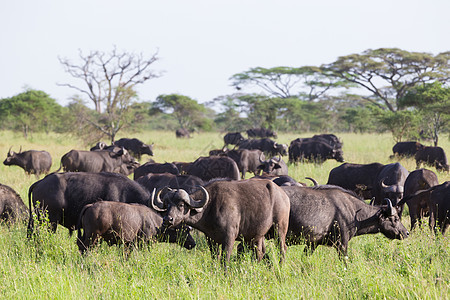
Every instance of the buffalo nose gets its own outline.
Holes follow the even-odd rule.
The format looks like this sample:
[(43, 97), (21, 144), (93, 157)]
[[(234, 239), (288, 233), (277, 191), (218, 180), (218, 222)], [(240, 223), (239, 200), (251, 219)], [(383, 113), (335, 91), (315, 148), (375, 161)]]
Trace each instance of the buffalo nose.
[(163, 219), (164, 226), (165, 225), (172, 225), (173, 223), (173, 218), (169, 216), (165, 216)]

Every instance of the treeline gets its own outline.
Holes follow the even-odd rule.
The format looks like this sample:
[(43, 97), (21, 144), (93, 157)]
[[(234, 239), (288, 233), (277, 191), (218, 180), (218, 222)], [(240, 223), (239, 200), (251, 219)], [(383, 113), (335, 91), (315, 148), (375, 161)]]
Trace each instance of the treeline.
[[(87, 99), (95, 104), (92, 110), (80, 96), (75, 96), (69, 105), (63, 107), (43, 91), (29, 89), (13, 97), (0, 99), (0, 129), (21, 131), (26, 137), (33, 132), (42, 131), (70, 132), (80, 136), (87, 142), (108, 138), (112, 141), (121, 129), (133, 130), (156, 129), (174, 130), (181, 127), (190, 130), (204, 130), (243, 131), (251, 127), (261, 127), (290, 132), (391, 132), (396, 141), (411, 139), (431, 139), (437, 145), (440, 134), (449, 132), (450, 108), (449, 67), (450, 51), (436, 55), (406, 51), (394, 48), (383, 49), (367, 50), (362, 53), (339, 57), (335, 62), (318, 67), (314, 66), (262, 68), (258, 67), (233, 75), (230, 80), (236, 89), (235, 94), (218, 96), (207, 103), (199, 103), (194, 99), (180, 94), (160, 95), (153, 101), (139, 101), (134, 90), (136, 85), (157, 76), (153, 75), (137, 80), (140, 73), (130, 70), (132, 80), (114, 82), (114, 75), (104, 74), (109, 80), (106, 85), (100, 80), (95, 81), (76, 75), (77, 65), (64, 60), (60, 62), (67, 67), (70, 74), (82, 82), (80, 86), (64, 85), (89, 95)], [(128, 55), (131, 61), (135, 56), (118, 52), (115, 48), (109, 55), (108, 63)], [(103, 59), (104, 53), (94, 52), (87, 56), (82, 65), (95, 60), (97, 56)], [(88, 94), (92, 90), (92, 82), (99, 82), (98, 89), (106, 89), (100, 94)], [(146, 67), (158, 59), (154, 54), (144, 67)], [(119, 78), (126, 77), (126, 69), (120, 68), (123, 75)], [(115, 66), (103, 69), (106, 73)], [(99, 74), (92, 70), (90, 74)]]

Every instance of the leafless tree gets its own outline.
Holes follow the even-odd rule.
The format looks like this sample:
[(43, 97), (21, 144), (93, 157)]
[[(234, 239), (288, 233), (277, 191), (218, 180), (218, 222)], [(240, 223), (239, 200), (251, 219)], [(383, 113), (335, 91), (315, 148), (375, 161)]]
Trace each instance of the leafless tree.
[[(98, 118), (86, 120), (97, 129), (107, 136), (113, 141), (117, 133), (126, 123), (127, 109), (131, 103), (132, 99), (136, 97), (135, 86), (144, 83), (148, 80), (159, 77), (161, 74), (156, 72), (149, 67), (158, 60), (158, 52), (152, 54), (149, 58), (145, 58), (143, 54), (137, 54), (118, 51), (115, 46), (112, 51), (108, 53), (97, 51), (92, 51), (86, 55), (79, 49), (79, 61), (75, 63), (66, 58), (58, 58), (67, 73), (78, 80), (79, 84), (65, 83), (57, 85), (66, 86), (76, 90), (87, 97), (94, 103)], [(105, 110), (103, 113), (103, 106)]]

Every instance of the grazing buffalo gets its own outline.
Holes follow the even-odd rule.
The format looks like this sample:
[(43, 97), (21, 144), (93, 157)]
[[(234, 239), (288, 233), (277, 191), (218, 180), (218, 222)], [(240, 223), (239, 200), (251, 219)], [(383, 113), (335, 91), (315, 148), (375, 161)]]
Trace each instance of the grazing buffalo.
[(290, 144), (291, 146), (295, 143), (319, 142), (322, 142), (328, 144), (334, 148), (335, 149), (342, 149), (343, 145), (343, 144), (336, 135), (332, 134), (321, 134), (317, 135), (312, 136), (314, 137), (304, 138), (298, 138), (294, 140), (292, 140)]
[(283, 155), (283, 156), (287, 154), (287, 145), (283, 144), (279, 144), (276, 142), (268, 138), (264, 138), (262, 139), (250, 139), (244, 140), (238, 145), (240, 150), (241, 149), (247, 149), (252, 150), (257, 149), (269, 155), (270, 156)]
[(404, 198), (398, 205), (402, 205), (406, 202), (410, 201), (414, 201), (414, 198), (426, 196), (429, 199), (428, 203), (428, 207), (430, 216), (429, 221), (430, 229), (437, 231), (439, 228), (443, 235), (450, 225), (450, 182), (447, 181), (439, 185), (436, 185), (425, 190), (419, 191), (414, 194)]
[(179, 128), (181, 129), (177, 129), (175, 133), (176, 134), (176, 138), (191, 138), (190, 133), (187, 129), (183, 128)]
[(117, 141), (113, 142), (115, 146), (122, 147), (129, 151), (133, 157), (136, 157), (139, 161), (143, 154), (147, 154), (148, 155), (153, 156), (153, 144), (151, 145), (144, 144), (143, 142), (135, 138), (122, 138)]
[(373, 188), (373, 184), (379, 171), (385, 166), (379, 163), (363, 164), (344, 163), (344, 164), (334, 168), (330, 171), (327, 184), (330, 185), (335, 185), (354, 192), (363, 198), (368, 199), (373, 197), (372, 192)]
[(225, 146), (229, 145), (237, 145), (242, 141), (245, 139), (240, 132), (232, 132), (225, 134), (224, 139), (223, 137)]
[(309, 250), (313, 252), (318, 245), (326, 245), (335, 247), (341, 257), (347, 255), (348, 242), (352, 237), (364, 234), (381, 232), (390, 239), (399, 239), (406, 238), (409, 234), (401, 222), (399, 216), (388, 199), (388, 206), (376, 207), (369, 205), (355, 197), (354, 193), (336, 186), (321, 186), (310, 188), (293, 186), (281, 187), (290, 199), (290, 206), (289, 227), (287, 235), (287, 244), (294, 244), (306, 242), (305, 253)]
[(288, 168), (286, 164), (282, 159), (281, 156), (277, 156), (279, 157), (273, 157), (267, 160), (263, 160), (261, 157), (259, 158), (260, 164), (258, 167), (258, 169), (262, 170), (263, 174), (274, 175), (288, 175)]
[(386, 198), (390, 199), (393, 205), (396, 206), (403, 197), (404, 189), (404, 185), (405, 181), (409, 174), (409, 172), (399, 163), (391, 163), (393, 164), (388, 164), (381, 168), (374, 181), (373, 186), (373, 205), (381, 205), (384, 203), (384, 199)]
[(0, 222), (13, 222), (19, 220), (23, 220), (26, 218), (28, 210), (22, 199), (19, 194), (10, 187), (6, 185), (0, 184)]
[[(438, 179), (436, 174), (430, 170), (424, 169), (419, 169), (410, 173), (407, 178), (404, 185), (404, 198), (414, 194), (421, 190), (425, 190), (429, 188), (439, 184)], [(411, 220), (411, 229), (413, 229), (418, 220), (422, 219), (428, 213), (429, 207), (429, 194), (425, 194), (413, 198), (406, 202), (408, 206)], [(403, 209), (403, 205), (400, 205), (401, 209)]]
[(294, 163), (298, 161), (312, 161), (318, 163), (322, 163), (328, 159), (334, 159), (340, 162), (344, 161), (342, 149), (337, 149), (325, 142), (321, 141), (316, 141), (312, 140), (307, 142), (295, 142), (290, 144), (289, 151), (289, 162)]
[(394, 145), (392, 150), (394, 155), (390, 158), (393, 158), (394, 156), (405, 157), (413, 157), (420, 150), (424, 148), (424, 147), (425, 146), (418, 142), (411, 141), (408, 141), (404, 142), (399, 142)]
[(225, 155), (229, 157), (235, 161), (237, 165), (239, 170), (241, 173), (242, 179), (245, 179), (245, 175), (248, 171), (256, 175), (259, 171), (260, 159), (264, 159), (264, 155), (261, 151), (257, 149), (253, 150), (243, 149), (237, 150), (231, 150), (226, 152)]
[(11, 151), (11, 147), (7, 153), (7, 157), (3, 163), (5, 165), (16, 165), (24, 169), (27, 174), (35, 174), (37, 178), (42, 174), (47, 174), (51, 167), (52, 163), (52, 159), (50, 155), (47, 151), (42, 151), (30, 150), (22, 152), (21, 149), (18, 153)]
[(39, 201), (39, 207), (35, 211), (40, 219), (40, 210), (46, 210), (53, 231), (56, 231), (57, 225), (60, 224), (69, 229), (70, 235), (74, 229), (75, 231), (78, 218), (83, 207), (88, 204), (103, 200), (131, 203), (149, 204), (150, 194), (148, 191), (136, 182), (123, 175), (115, 173), (100, 173), (70, 172), (66, 173), (53, 173), (38, 181), (31, 185), (28, 194), (30, 211), (29, 230), (30, 234), (33, 230), (33, 219), (31, 215), (35, 206)]
[(183, 190), (172, 190), (164, 194), (161, 201), (160, 197), (161, 191), (151, 200), (156, 210), (165, 211), (164, 223), (171, 226), (175, 226), (183, 222), (205, 233), (212, 253), (217, 250), (216, 246), (222, 245), (224, 263), (229, 262), (235, 240), (240, 240), (249, 245), (249, 249), (255, 249), (259, 262), (265, 253), (264, 236), (274, 226), (276, 230), (282, 260), (286, 250), (285, 239), (288, 226), (289, 214), (289, 199), (280, 187), (269, 180), (260, 180), (226, 181), (216, 181), (209, 184), (194, 193), (190, 194)]
[(150, 242), (154, 240), (167, 241), (174, 243), (181, 242), (184, 247), (191, 250), (196, 244), (189, 232), (190, 228), (187, 226), (182, 226), (178, 229), (167, 229), (162, 226), (163, 218), (155, 211), (145, 205), (106, 201), (100, 201), (95, 203), (87, 204), (82, 210), (78, 222), (78, 235), (77, 244), (82, 254), (96, 244), (101, 237), (104, 240), (110, 245), (121, 243), (125, 244), (127, 247), (139, 241), (146, 242)]
[(128, 175), (132, 173), (139, 165), (131, 155), (123, 148), (121, 150), (116, 152), (104, 150), (92, 151), (72, 150), (62, 156), (61, 161), (61, 166), (65, 172), (91, 172), (95, 173), (102, 172), (113, 172)]
[(187, 172), (187, 174), (196, 176), (200, 178), (205, 181), (208, 181), (215, 178), (227, 178), (235, 180), (239, 180), (241, 179), (238, 167), (234, 160), (228, 157), (224, 156), (212, 156), (208, 157), (200, 157), (192, 163)]
[(175, 175), (179, 175), (180, 173), (176, 165), (172, 163), (158, 163), (148, 162), (134, 170), (134, 175), (133, 179), (135, 180), (138, 178), (150, 173), (170, 173)]
[(444, 151), (441, 147), (425, 147), (415, 153), (415, 158), (417, 166), (417, 169), (419, 169), (422, 162), (426, 165), (435, 167), (437, 171), (444, 171), (449, 172), (449, 166), (447, 160), (446, 155)]
[(246, 132), (249, 138), (271, 138), (269, 137), (277, 138), (277, 133), (272, 130), (264, 128), (251, 128), (253, 129), (248, 129)]
[(186, 190), (189, 193), (191, 193), (198, 189), (198, 187), (204, 185), (204, 181), (197, 177), (192, 175), (176, 175), (169, 173), (164, 173), (160, 174), (148, 174), (139, 178), (135, 180), (144, 187), (150, 192), (151, 192), (155, 189), (159, 190), (167, 186), (167, 187)]

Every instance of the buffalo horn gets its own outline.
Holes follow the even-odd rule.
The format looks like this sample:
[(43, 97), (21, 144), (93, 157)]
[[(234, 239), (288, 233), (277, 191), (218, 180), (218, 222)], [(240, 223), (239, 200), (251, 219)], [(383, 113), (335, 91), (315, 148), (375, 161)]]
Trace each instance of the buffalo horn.
[(201, 200), (197, 201), (193, 200), (192, 198), (188, 196), (189, 198), (189, 205), (193, 208), (200, 208), (204, 206), (209, 200), (209, 194), (205, 188), (201, 186), (200, 185), (200, 189), (201, 189), (203, 193), (203, 197)]
[(154, 188), (152, 193), (151, 200), (151, 205), (154, 210), (162, 212), (167, 210), (162, 207), (164, 207), (164, 203), (162, 202), (160, 198), (160, 193), (161, 195), (162, 190), (159, 190), (156, 196), (155, 198), (155, 196), (156, 188)]
[(22, 146), (20, 146), (19, 153), (23, 152), (22, 151)]
[(305, 177), (305, 179), (307, 179), (313, 182), (314, 186), (318, 186), (318, 182), (314, 179), (310, 177)]
[(385, 199), (386, 203), (387, 201), (388, 211), (389, 215), (393, 215), (393, 207), (391, 202), (390, 199), (386, 198)]
[(261, 156), (262, 158), (263, 153), (261, 151), (259, 158), (260, 163), (264, 163), (266, 161), (262, 160)]
[(8, 151), (8, 156), (12, 156), (12, 151), (11, 153), (12, 146), (11, 146)]
[(385, 185), (384, 182), (384, 178), (381, 182), (381, 186), (385, 192), (394, 192), (394, 186), (392, 185)]
[(273, 161), (271, 162), (278, 163), (281, 161), (281, 155), (276, 156), (278, 157), (273, 157), (271, 160)]

